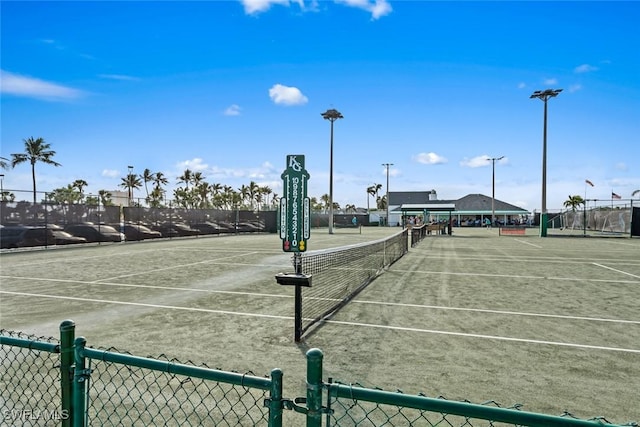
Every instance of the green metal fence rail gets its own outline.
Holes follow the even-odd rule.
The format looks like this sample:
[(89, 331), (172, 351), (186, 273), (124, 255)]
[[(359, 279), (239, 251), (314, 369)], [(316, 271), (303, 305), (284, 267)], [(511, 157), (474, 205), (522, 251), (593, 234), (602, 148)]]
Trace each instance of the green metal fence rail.
[(271, 379), (178, 363), (171, 361), (144, 358), (116, 352), (87, 348), (85, 339), (81, 337), (75, 340), (74, 417), (77, 426), (90, 425), (202, 425), (239, 426), (250, 425), (281, 426), (282, 406), (279, 401), (282, 395), (282, 374), (278, 369), (271, 371)]
[[(90, 348), (83, 337), (74, 338), (75, 324), (68, 319), (60, 325), (60, 339), (37, 337), (0, 329), (0, 351), (2, 370), (0, 393), (0, 425), (16, 425), (25, 426), (58, 425), (73, 427), (121, 425), (195, 425), (280, 427), (285, 426), (329, 427), (344, 426), (370, 427), (387, 426), (483, 426), (582, 427), (615, 426), (602, 417), (586, 420), (577, 419), (569, 414), (554, 416), (522, 411), (519, 405), (509, 408), (501, 407), (494, 402), (475, 404), (362, 387), (358, 384), (344, 384), (331, 380), (323, 382), (323, 354), (318, 348), (306, 352), (307, 362), (306, 396), (293, 399), (283, 397), (283, 372), (279, 369), (272, 370), (268, 378), (181, 363), (174, 359), (144, 358), (116, 351)], [(637, 423), (631, 422), (623, 425), (639, 427)], [(289, 411), (283, 421), (284, 410)]]
[(0, 329), (0, 355), (2, 375), (0, 375), (0, 425), (5, 420), (12, 420), (14, 425), (33, 426), (45, 423), (56, 425), (71, 426), (71, 386), (73, 354), (74, 326), (73, 321), (64, 321), (60, 326), (60, 339), (40, 337)]
[(443, 425), (450, 426), (511, 425), (515, 426), (562, 427), (593, 427), (605, 424), (612, 425), (602, 418), (595, 418), (591, 420), (582, 420), (571, 418), (569, 413), (566, 417), (561, 417), (521, 411), (519, 405), (509, 408), (504, 408), (492, 401), (481, 404), (445, 400), (441, 398), (431, 398), (421, 395), (407, 395), (400, 392), (392, 392), (365, 388), (357, 384), (346, 385), (346, 384), (333, 383), (327, 384), (328, 396), (328, 412), (326, 426), (430, 426)]

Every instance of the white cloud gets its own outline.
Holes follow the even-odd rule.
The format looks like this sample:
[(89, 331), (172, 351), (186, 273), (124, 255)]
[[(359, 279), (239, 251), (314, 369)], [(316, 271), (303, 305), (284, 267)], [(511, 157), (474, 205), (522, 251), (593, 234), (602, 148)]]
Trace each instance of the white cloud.
[[(493, 164), (490, 162), (493, 158), (485, 154), (486, 155), (477, 156), (473, 158), (464, 158), (460, 163), (461, 166), (466, 167), (475, 168), (489, 166)], [(502, 158), (496, 161), (499, 164), (508, 164), (508, 157), (502, 156)]]
[(572, 93), (576, 92), (582, 89), (582, 85), (580, 84), (572, 84), (574, 85), (570, 85), (568, 90), (571, 94)]
[(517, 89), (522, 89), (526, 88), (526, 84), (524, 82), (520, 82), (522, 83), (519, 83), (517, 87), (519, 88)]
[[(290, 6), (292, 4), (297, 4), (303, 10), (317, 10), (318, 0), (310, 0), (309, 5), (305, 5), (305, 0), (239, 0), (244, 8), (246, 14), (253, 15), (265, 12), (270, 9), (272, 5)], [(333, 0), (337, 3), (364, 10), (371, 14), (372, 19), (376, 20), (391, 13), (392, 7), (387, 0)]]
[(620, 162), (616, 164), (615, 167), (617, 170), (626, 171), (628, 168), (625, 162)]
[(546, 85), (556, 85), (558, 84), (558, 80), (555, 78), (546, 78), (543, 83)]
[(4, 93), (19, 96), (35, 98), (53, 101), (76, 99), (84, 96), (84, 92), (79, 90), (49, 82), (35, 78), (12, 73), (4, 70), (0, 70), (0, 91)]
[(597, 67), (589, 65), (590, 64), (582, 64), (574, 69), (574, 72), (577, 73), (585, 73), (595, 71), (599, 70), (598, 69)]
[(447, 163), (447, 159), (433, 152), (427, 153), (420, 153), (414, 156), (414, 160), (420, 163), (425, 164), (442, 164)]
[(184, 170), (188, 169), (194, 172), (201, 172), (207, 169), (208, 165), (200, 158), (195, 158), (190, 160), (186, 160), (178, 163), (176, 166), (181, 174)]
[(241, 107), (236, 104), (231, 105), (225, 109), (224, 114), (226, 116), (237, 116), (241, 114)]
[(344, 4), (351, 7), (355, 7), (366, 11), (372, 14), (372, 20), (376, 20), (383, 16), (390, 14), (392, 12), (392, 8), (387, 0), (334, 0), (338, 3)]
[[(290, 4), (290, 0), (240, 0), (244, 8), (246, 14), (256, 14), (267, 11), (273, 4), (277, 4), (287, 6)], [(303, 0), (295, 2), (303, 6)]]
[(272, 88), (269, 89), (269, 95), (271, 99), (275, 104), (284, 105), (302, 105), (308, 103), (308, 98), (302, 94), (302, 93), (298, 88), (294, 87), (290, 87), (279, 84), (275, 84)]
[(102, 171), (101, 175), (104, 177), (112, 178), (116, 178), (120, 176), (120, 172), (117, 170), (106, 169)]
[(105, 79), (124, 81), (139, 81), (140, 79), (136, 77), (126, 75), (114, 74), (99, 74), (98, 77)]

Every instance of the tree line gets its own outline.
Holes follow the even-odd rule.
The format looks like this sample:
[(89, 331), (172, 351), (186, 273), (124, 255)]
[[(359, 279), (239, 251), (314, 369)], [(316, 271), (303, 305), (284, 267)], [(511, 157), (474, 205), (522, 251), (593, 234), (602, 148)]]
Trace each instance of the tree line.
[[(130, 172), (120, 182), (119, 186), (128, 192), (128, 206), (142, 206), (139, 198), (133, 198), (133, 190), (145, 190), (144, 205), (151, 207), (167, 207), (233, 209), (266, 210), (278, 209), (279, 197), (268, 185), (260, 185), (253, 181), (236, 189), (228, 185), (207, 182), (204, 174), (186, 169), (177, 179), (178, 186), (173, 191), (172, 198), (168, 201), (166, 187), (170, 182), (163, 172), (155, 172), (145, 168), (141, 175)], [(5, 169), (14, 168), (23, 163), (28, 163), (31, 167), (33, 195), (33, 202), (37, 204), (36, 163), (42, 163), (58, 167), (63, 166), (52, 158), (57, 154), (44, 139), (31, 137), (24, 140), (24, 152), (11, 154), (11, 159), (0, 158), (0, 168)], [(66, 186), (47, 192), (44, 201), (63, 204), (114, 205), (113, 194), (107, 190), (99, 190), (98, 195), (86, 195), (83, 190), (89, 185), (84, 179), (78, 179)], [(386, 196), (379, 196), (382, 184), (374, 184), (367, 188), (367, 210), (369, 210), (369, 196), (373, 197), (378, 209), (386, 209)], [(311, 209), (315, 211), (329, 211), (329, 194), (323, 194), (320, 198), (310, 197)], [(356, 205), (350, 204), (341, 207), (337, 202), (333, 202), (333, 209), (356, 212)], [(12, 201), (16, 198), (12, 193), (2, 191), (2, 201)]]

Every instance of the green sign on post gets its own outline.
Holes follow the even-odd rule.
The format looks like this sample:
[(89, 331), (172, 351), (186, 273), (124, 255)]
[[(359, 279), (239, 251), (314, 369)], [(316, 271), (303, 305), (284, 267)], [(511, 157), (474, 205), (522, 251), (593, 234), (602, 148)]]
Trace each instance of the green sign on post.
[(310, 237), (310, 201), (307, 195), (307, 184), (310, 176), (305, 169), (304, 159), (304, 155), (287, 155), (286, 161), (287, 167), (281, 176), (283, 180), (283, 196), (280, 200), (280, 236), (283, 242), (283, 250), (286, 252), (304, 252), (307, 248), (307, 242)]

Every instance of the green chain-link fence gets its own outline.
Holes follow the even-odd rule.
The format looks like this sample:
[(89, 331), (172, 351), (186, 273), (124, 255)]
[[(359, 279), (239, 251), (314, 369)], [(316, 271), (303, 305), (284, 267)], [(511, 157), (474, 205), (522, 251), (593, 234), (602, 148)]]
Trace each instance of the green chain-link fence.
[[(37, 337), (0, 329), (0, 351), (2, 370), (0, 393), (0, 425), (17, 426), (58, 425), (80, 427), (91, 425), (181, 425), (260, 426), (276, 427), (305, 425), (309, 427), (336, 426), (377, 427), (408, 426), (539, 426), (576, 427), (615, 426), (603, 418), (580, 420), (569, 415), (555, 416), (522, 411), (518, 405), (506, 409), (494, 402), (476, 404), (362, 387), (357, 384), (344, 384), (331, 380), (323, 382), (323, 354), (318, 348), (307, 351), (307, 395), (291, 400), (283, 397), (282, 372), (278, 369), (271, 370), (270, 377), (258, 377), (250, 373), (243, 374), (196, 365), (190, 362), (184, 364), (164, 356), (156, 358), (143, 358), (111, 349), (103, 350), (87, 347), (85, 338), (74, 338), (75, 325), (71, 320), (60, 325), (61, 339)], [(625, 426), (639, 426), (632, 422)]]
[(85, 347), (85, 338), (77, 338), (76, 343), (75, 408), (74, 417), (86, 417), (87, 425), (113, 426), (118, 425), (163, 425), (268, 426), (270, 421), (269, 407), (264, 406), (270, 391), (281, 396), (281, 376), (276, 369), (269, 378), (263, 378), (248, 374), (221, 371), (204, 366), (180, 363), (162, 356), (158, 358), (143, 358), (112, 350), (100, 350)]
[[(0, 425), (12, 425), (33, 426), (40, 425), (44, 422), (51, 422), (51, 425), (58, 425), (61, 419), (68, 418), (69, 414), (62, 408), (61, 393), (60, 342), (54, 338), (38, 337), (17, 332), (1, 330), (0, 363)], [(15, 424), (4, 424), (8, 420), (13, 420)]]

